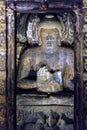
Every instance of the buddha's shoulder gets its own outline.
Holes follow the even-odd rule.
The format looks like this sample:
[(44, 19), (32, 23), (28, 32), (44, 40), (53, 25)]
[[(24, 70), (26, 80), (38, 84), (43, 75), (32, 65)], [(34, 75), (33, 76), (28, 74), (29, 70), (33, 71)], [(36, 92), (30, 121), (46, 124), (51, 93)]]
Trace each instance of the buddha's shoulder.
[(28, 48), (22, 52), (22, 57), (29, 56), (31, 55), (32, 57), (34, 55), (42, 52), (42, 48), (40, 47), (30, 47), (32, 48)]

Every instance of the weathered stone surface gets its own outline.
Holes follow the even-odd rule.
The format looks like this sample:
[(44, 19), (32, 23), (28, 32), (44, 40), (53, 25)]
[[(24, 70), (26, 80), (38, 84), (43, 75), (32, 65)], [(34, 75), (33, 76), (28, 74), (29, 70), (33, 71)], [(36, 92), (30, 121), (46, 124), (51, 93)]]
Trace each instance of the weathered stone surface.
[(6, 53), (5, 49), (0, 48), (0, 70), (6, 70)]
[(6, 80), (6, 71), (0, 71), (0, 80)]
[(87, 8), (87, 0), (83, 0), (83, 8)]
[(5, 5), (3, 1), (0, 1), (0, 23), (5, 23)]
[[(52, 106), (49, 107), (53, 109), (53, 110), (49, 112), (49, 109), (48, 111), (46, 106), (43, 110), (42, 108), (44, 107), (40, 107), (38, 111), (38, 106), (37, 109), (32, 107), (32, 109), (29, 105), (28, 110), (30, 109), (29, 113), (26, 112), (25, 108), (23, 108), (23, 118), (21, 120), (25, 121), (25, 124), (24, 124), (20, 126), (17, 127), (21, 127), (17, 129), (20, 130), (18, 129), (23, 130), (45, 130), (43, 129), (48, 130), (59, 130), (57, 129), (64, 130), (73, 130), (73, 122), (72, 115), (74, 114), (69, 114), (68, 117), (66, 115), (68, 114), (64, 115), (63, 112), (68, 113), (65, 111), (62, 112), (61, 107), (58, 111), (55, 106), (55, 111)], [(1, 24), (0, 25), (1, 32), (0, 33), (1, 41), (0, 39), (0, 44), (2, 47), (5, 42), (5, 36), (4, 32), (5, 28), (5, 24), (3, 23), (5, 19), (4, 18), (6, 17), (2, 17), (2, 20), (1, 18), (2, 14), (1, 13), (0, 20)], [(5, 117), (3, 115), (3, 111), (2, 113), (0, 109), (0, 130), (4, 130), (6, 129), (5, 126)], [(5, 80), (5, 76), (6, 76), (5, 72), (0, 72), (0, 80)], [(5, 102), (5, 98), (4, 96), (0, 96), (0, 102), (1, 104)], [(2, 65), (6, 65), (4, 63), (4, 57), (2, 60), (3, 60), (3, 64), (0, 65), (2, 66), (1, 69), (1, 70), (5, 70), (3, 69), (2, 68), (4, 67), (6, 67)], [(57, 101), (56, 98), (52, 98), (52, 101)], [(0, 94), (2, 94), (1, 89), (0, 90)], [(0, 1), (0, 8), (2, 4), (1, 3)], [(3, 14), (3, 8), (1, 8)], [(1, 85), (2, 86), (4, 86), (2, 82)], [(2, 92), (4, 90), (3, 88)], [(2, 63), (2, 61), (0, 62), (1, 63)], [(21, 119), (21, 114), (20, 117)], [(35, 125), (33, 124), (36, 123)], [(67, 109), (69, 109), (68, 107)], [(1, 60), (1, 57), (0, 59)], [(41, 110), (43, 111), (40, 111)]]
[(86, 23), (87, 23), (87, 9), (83, 9), (83, 22)]
[(5, 122), (6, 118), (6, 109), (5, 105), (0, 105), (0, 124), (4, 122)]
[(87, 24), (84, 24), (83, 27), (83, 32), (86, 32), (87, 30)]
[(0, 130), (7, 130), (6, 122), (6, 118), (3, 118), (2, 122), (1, 120), (0, 123)]
[(6, 121), (2, 121), (1, 123), (0, 121), (0, 130), (7, 130), (6, 123)]
[(1, 80), (0, 81), (0, 95), (4, 95), (5, 93), (5, 89), (6, 85), (5, 81)]
[(5, 31), (6, 27), (5, 22), (4, 24), (0, 24), (0, 31)]
[(74, 96), (71, 95), (70, 97), (66, 92), (66, 97), (65, 95), (64, 97), (65, 93), (62, 94), (60, 96), (60, 94), (54, 97), (53, 96), (49, 96), (49, 97), (45, 95), (41, 96), (42, 95), (37, 96), (39, 95), (35, 95), (31, 94), (33, 95), (26, 94), (28, 95), (25, 94), (17, 95), (17, 99), (16, 97), (17, 101), (16, 99), (17, 105), (52, 105), (52, 104), (56, 105), (54, 104), (59, 105), (57, 104), (62, 105), (69, 105), (73, 106), (74, 104)]
[(6, 102), (5, 92), (5, 88), (6, 84), (5, 85), (6, 75), (6, 18), (5, 11), (6, 13), (5, 9), (5, 5), (4, 0), (1, 0), (0, 3), (0, 130), (6, 130), (6, 110), (5, 106)]
[[(67, 60), (69, 63), (69, 67), (71, 71), (70, 74), (69, 72), (70, 77), (68, 76), (67, 80), (71, 81), (74, 77), (74, 53), (72, 49), (61, 47), (54, 53), (50, 54), (48, 53), (46, 54), (42, 48), (43, 47), (37, 47), (35, 48), (27, 48), (26, 50), (20, 58), (21, 58), (19, 65), (18, 76), (18, 81), (19, 79), (17, 86), (18, 88), (25, 89), (37, 88), (37, 91), (42, 92), (46, 92), (48, 93), (62, 91), (64, 85), (63, 84), (63, 80), (64, 76), (63, 75)], [(61, 76), (57, 78), (61, 79), (61, 82), (59, 83), (56, 81), (55, 74), (50, 72), (51, 70), (55, 70), (57, 73), (56, 69), (59, 69), (61, 72)], [(73, 86), (74, 88), (73, 82), (68, 82), (68, 86), (65, 85), (65, 87), (70, 89), (74, 89)], [(34, 67), (34, 71), (37, 73), (32, 72), (33, 70), (32, 65)], [(35, 77), (36, 75), (36, 80), (31, 80)], [(42, 67), (40, 66), (44, 64), (46, 66)], [(32, 76), (29, 74), (34, 73)], [(44, 76), (39, 76), (39, 75), (43, 75)], [(33, 81), (33, 83), (30, 82)], [(44, 72), (46, 73), (43, 73)]]
[(87, 81), (87, 73), (85, 73), (87, 72), (83, 73), (83, 80), (86, 81)]
[(6, 22), (5, 19), (6, 21), (5, 10), (5, 6), (4, 1), (0, 1), (0, 46), (4, 47), (5, 49), (6, 43)]
[(0, 46), (1, 46), (5, 48), (6, 42), (6, 36), (5, 29), (3, 32), (2, 27), (4, 30), (5, 26), (4, 28), (5, 25), (1, 25), (0, 23), (0, 29), (1, 27), (0, 32)]
[(6, 103), (6, 97), (2, 95), (0, 95), (0, 104), (5, 103)]
[(73, 124), (74, 120), (73, 107), (69, 107), (53, 106), (26, 106), (28, 107), (24, 106), (17, 106), (17, 123), (18, 129), (16, 130), (54, 130), (55, 127), (55, 130), (69, 130), (69, 128), (71, 128), (70, 130), (73, 130)]
[(19, 60), (21, 51), (23, 46), (24, 45), (22, 45), (18, 43), (17, 42), (16, 54), (17, 55), (16, 64), (18, 65)]

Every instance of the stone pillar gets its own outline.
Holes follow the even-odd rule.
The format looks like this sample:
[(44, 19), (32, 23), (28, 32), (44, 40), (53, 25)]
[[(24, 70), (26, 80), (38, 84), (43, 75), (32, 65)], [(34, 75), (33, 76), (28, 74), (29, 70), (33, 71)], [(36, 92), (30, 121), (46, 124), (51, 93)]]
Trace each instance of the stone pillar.
[(83, 79), (84, 93), (84, 122), (85, 130), (87, 130), (87, 0), (83, 0)]
[(1, 0), (0, 3), (0, 130), (6, 130), (6, 21), (5, 23), (6, 19), (5, 14), (6, 16), (5, 11), (5, 2), (4, 4), (3, 0)]

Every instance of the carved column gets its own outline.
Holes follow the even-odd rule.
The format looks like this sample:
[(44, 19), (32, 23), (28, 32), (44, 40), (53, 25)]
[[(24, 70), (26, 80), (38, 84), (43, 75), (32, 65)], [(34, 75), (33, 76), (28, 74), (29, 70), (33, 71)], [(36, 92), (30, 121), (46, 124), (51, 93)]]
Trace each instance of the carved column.
[(83, 130), (83, 115), (82, 117), (83, 113), (83, 68), (82, 53), (82, 39), (83, 41), (82, 37), (83, 39), (82, 26), (82, 10), (78, 8), (75, 9), (76, 19), (76, 23), (75, 27), (76, 25), (75, 39), (76, 49), (75, 47), (76, 57), (75, 56), (76, 60), (75, 58), (76, 63), (75, 67), (76, 73), (76, 77), (75, 81), (76, 85), (75, 91), (76, 89), (75, 94), (75, 119), (76, 125), (75, 129), (76, 128), (79, 130)]
[(87, 0), (83, 0), (83, 79), (84, 93), (84, 120), (85, 130), (87, 129)]
[(6, 86), (5, 88), (6, 76), (6, 30), (5, 15), (5, 3), (1, 0), (0, 3), (0, 129), (6, 130), (6, 98), (5, 94)]
[(7, 3), (7, 112), (8, 126), (8, 130), (15, 130), (15, 110), (16, 112), (15, 107), (16, 107), (15, 102), (15, 87), (16, 89), (15, 84), (15, 28), (14, 30), (15, 24), (15, 20), (14, 7), (13, 3)]

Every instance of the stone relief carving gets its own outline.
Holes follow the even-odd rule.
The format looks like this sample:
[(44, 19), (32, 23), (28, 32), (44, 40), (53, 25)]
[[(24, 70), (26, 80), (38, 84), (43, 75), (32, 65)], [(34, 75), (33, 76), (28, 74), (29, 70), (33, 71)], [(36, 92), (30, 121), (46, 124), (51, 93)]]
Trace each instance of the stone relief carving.
[(1, 48), (0, 53), (0, 70), (6, 70), (6, 53), (4, 49), (2, 50)]
[(5, 70), (6, 60), (6, 29), (5, 16), (5, 7), (3, 3), (4, 2), (0, 2), (0, 70)]
[[(7, 6), (6, 10), (7, 22), (7, 31), (8, 29), (7, 34), (7, 45), (8, 43), (7, 50), (7, 55), (8, 57), (7, 62), (8, 60), (7, 65), (8, 69), (7, 70), (8, 74), (7, 75), (8, 79), (7, 77), (7, 87), (8, 85), (7, 90), (8, 88), (7, 94), (8, 92), (7, 101), (8, 101), (7, 106), (7, 114), (8, 120), (7, 118), (8, 128), (10, 130), (10, 129), (12, 130), (14, 129), (13, 126), (15, 123), (15, 119), (14, 121), (15, 117), (14, 112), (15, 110), (14, 105), (15, 107), (14, 100), (14, 82), (16, 81), (12, 80), (15, 78), (13, 77), (15, 72), (14, 71), (14, 62), (15, 62), (14, 58), (15, 60), (14, 55), (14, 51), (15, 43), (14, 45), (15, 41), (15, 29), (14, 31), (15, 27), (15, 23), (14, 10), (14, 5), (15, 4), (11, 3)], [(8, 91), (11, 90), (11, 93)]]
[(87, 8), (87, 0), (83, 0), (83, 8)]
[[(8, 27), (8, 35), (9, 33), (8, 38), (9, 47), (12, 47), (8, 50), (12, 49), (13, 50), (14, 49), (12, 45), (14, 42), (14, 13), (13, 9), (12, 9), (8, 7), (8, 14), (7, 12), (8, 18), (8, 24), (9, 22)], [(53, 124), (50, 123), (50, 119), (51, 119), (49, 115), (47, 120), (44, 120), (47, 122), (45, 127), (44, 125), (43, 127), (48, 130), (49, 129), (50, 129), (50, 126)], [(22, 129), (26, 129), (30, 127), (29, 126), (26, 122), (24, 125), (23, 123)], [(76, 28), (78, 32), (78, 34), (80, 29), (78, 28), (79, 26), (78, 21), (76, 25), (78, 26)], [(66, 125), (66, 130), (68, 130), (70, 127), (70, 130), (74, 129), (73, 128), (72, 126), (69, 126), (68, 129)], [(64, 127), (63, 123), (61, 126), (60, 124), (60, 129), (62, 130)], [(43, 129), (41, 126), (37, 126), (39, 127), (35, 129), (39, 129), (38, 130), (42, 128)], [(31, 129), (30, 130), (34, 129), (33, 128), (32, 124), (31, 126)], [(73, 36), (73, 32), (71, 32), (71, 30), (68, 32), (72, 33)], [(20, 54), (19, 52), (19, 54), (17, 53), (18, 55), (18, 59)], [(55, 129), (57, 129), (59, 128), (55, 126)], [(20, 48), (22, 47), (18, 46), (20, 47), (19, 50), (20, 52), (21, 49)], [(11, 53), (9, 52), (10, 55), (14, 53)], [(49, 125), (49, 127), (48, 129), (47, 125)], [(28, 63), (23, 62), (26, 64)], [(24, 118), (23, 116), (22, 120)], [(42, 120), (41, 121), (43, 124)], [(64, 121), (63, 122), (65, 125)], [(12, 20), (12, 24), (11, 22)], [(80, 36), (78, 37), (80, 38)], [(80, 39), (78, 40), (80, 41)], [(54, 120), (53, 122), (55, 122)], [(20, 129), (19, 127), (18, 129)], [(53, 127), (52, 129), (54, 129)], [(72, 23), (71, 24), (72, 26)], [(60, 119), (61, 121), (61, 118)]]
[(74, 41), (74, 23), (73, 25), (74, 21), (74, 16), (73, 16), (69, 13), (67, 13), (65, 12), (62, 17), (60, 17), (58, 16), (61, 22), (63, 27), (62, 28), (62, 40), (60, 41), (65, 42), (69, 44), (72, 44)]
[(5, 16), (5, 6), (3, 2), (0, 2), (0, 47), (4, 47), (5, 49), (6, 41), (6, 31), (5, 33), (6, 29)]
[(87, 71), (87, 57), (83, 57), (83, 68), (86, 73)]
[(85, 8), (83, 11), (83, 22), (86, 23), (87, 23), (87, 10)]
[(29, 106), (29, 110), (27, 106), (25, 111), (24, 112), (24, 107), (21, 107), (21, 109), (18, 105), (17, 118), (17, 129), (20, 130), (24, 129), (25, 130), (29, 129), (30, 130), (34, 130), (32, 129), (39, 130), (51, 130), (49, 129), (54, 130), (54, 129), (57, 130), (59, 129), (60, 130), (66, 129), (64, 130), (73, 130), (73, 121), (74, 123), (73, 118), (74, 118), (73, 115), (73, 110), (72, 108), (68, 108), (68, 111), (67, 108), (54, 106), (51, 106), (51, 109), (50, 106), (43, 107), (39, 106), (40, 107)]
[(87, 32), (84, 32), (84, 47), (87, 48)]
[(4, 80), (0, 80), (0, 95), (5, 95), (5, 85), (6, 85)]
[(56, 94), (54, 98), (51, 94), (48, 98), (47, 95), (39, 95), (41, 94), (37, 95), (36, 95), (31, 94), (33, 95), (26, 94), (28, 95), (25, 94), (21, 95), (17, 95), (17, 105), (21, 105), (21, 104), (26, 106), (31, 105), (68, 105), (73, 106), (74, 104), (73, 105), (74, 99), (74, 97), (73, 92), (71, 95), (73, 96), (70, 96), (70, 93), (63, 92), (65, 93), (63, 93), (64, 95), (63, 97), (62, 93), (59, 95)]
[(12, 45), (13, 41), (14, 43), (14, 18), (15, 20), (14, 15), (14, 7), (15, 6), (11, 5), (13, 7), (9, 7), (8, 5), (7, 11), (8, 25), (7, 29), (8, 27), (8, 41), (9, 45), (8, 43), (9, 46)]
[[(19, 55), (20, 55), (20, 49), (23, 55), (20, 56), (19, 57), (19, 69), (17, 83), (17, 89), (23, 89), (31, 91), (33, 89), (37, 89), (38, 92), (44, 92), (47, 94), (51, 94), (51, 92), (55, 93), (63, 90), (62, 84), (64, 83), (64, 89), (68, 89), (72, 91), (74, 91), (74, 85), (72, 79), (73, 81), (74, 75), (74, 54), (73, 49), (61, 47), (59, 47), (59, 43), (56, 47), (53, 52), (46, 50), (45, 52), (44, 50), (42, 46), (43, 46), (44, 42), (43, 41), (41, 46), (34, 47), (32, 44), (29, 48), (29, 43), (31, 43), (29, 40), (27, 44), (25, 41), (21, 43), (23, 37), (18, 37), (18, 35), (17, 34), (18, 41), (17, 42), (19, 50)], [(62, 111), (64, 112), (60, 112), (56, 110), (49, 110), (49, 114), (48, 114), (44, 112), (40, 112), (45, 116), (40, 118), (40, 116), (36, 119), (38, 114), (39, 115), (41, 114), (34, 109), (38, 109), (41, 110), (41, 106), (40, 108), (36, 107), (30, 107), (29, 105), (29, 114), (25, 109), (25, 107), (21, 109), (20, 105), (24, 106), (27, 104), (28, 105), (34, 104), (35, 105), (51, 105), (49, 104), (55, 105), (53, 104), (59, 105), (57, 104), (63, 105), (61, 104), (67, 105), (67, 104), (71, 105), (73, 110), (73, 102), (74, 96), (64, 98), (61, 93), (60, 95), (62, 95), (60, 97), (56, 96), (57, 97), (50, 96), (46, 98), (37, 98), (38, 94), (37, 93), (36, 97), (30, 98), (19, 94), (17, 97), (17, 129), (20, 130), (22, 129), (27, 130), (28, 128), (37, 130), (50, 130), (48, 129), (54, 130), (58, 129), (63, 130), (65, 126), (66, 130), (70, 129), (73, 130), (73, 119), (71, 119), (71, 124), (65, 123), (69, 120), (65, 118), (69, 116), (71, 116), (66, 114), (67, 113), (69, 114), (70, 110), (69, 112)], [(61, 23), (62, 24), (64, 28), (63, 33), (66, 33), (67, 37), (62, 40), (64, 40), (69, 44), (72, 46), (74, 34), (74, 27), (70, 25), (72, 25), (72, 20), (65, 18), (60, 18), (58, 17), (60, 21), (59, 28)], [(54, 43), (55, 37), (52, 36), (53, 32), (55, 36), (54, 30), (50, 30), (48, 26), (47, 30), (43, 29), (43, 34), (45, 30), (45, 39), (49, 44), (48, 49), (50, 45), (52, 50), (52, 48), (51, 43), (53, 37), (53, 43)], [(25, 29), (25, 25), (23, 23), (24, 20), (21, 16), (22, 20), (21, 20), (16, 24), (20, 25), (20, 22), (21, 22), (24, 28), (20, 29), (18, 25), (18, 31), (16, 32), (20, 32), (21, 36), (26, 36), (26, 35), (22, 33)], [(29, 33), (32, 33), (32, 27), (33, 26), (28, 26), (28, 29), (27, 29)], [(57, 112), (56, 115), (60, 118), (58, 119), (53, 119), (55, 112)], [(68, 23), (71, 30), (68, 30), (66, 26), (67, 22)], [(25, 50), (21, 49), (22, 45), (26, 46)], [(45, 25), (47, 27), (46, 23), (45, 22), (44, 26), (40, 26), (42, 29)], [(31, 120), (35, 120), (34, 125), (31, 121)], [(43, 119), (46, 115), (48, 119)], [(33, 35), (27, 34), (29, 36), (28, 38)], [(31, 20), (29, 24), (31, 24), (32, 25)], [(67, 38), (69, 35), (71, 37)], [(63, 79), (63, 74), (64, 76), (64, 81)], [(67, 78), (68, 80), (70, 82), (67, 82)], [(41, 122), (42, 126), (39, 124)], [(69, 32), (68, 36), (67, 32)], [(34, 18), (32, 21), (35, 20)], [(58, 34), (58, 30), (57, 33), (55, 34)], [(65, 20), (65, 21), (62, 20), (66, 19)], [(60, 22), (63, 21), (63, 23)], [(52, 28), (51, 25), (50, 28)], [(72, 40), (69, 39), (71, 38)], [(36, 75), (37, 72), (37, 77)], [(64, 95), (65, 97), (65, 92)], [(27, 120), (29, 119), (30, 121)]]
[(6, 130), (6, 121), (5, 123), (6, 119), (6, 106), (5, 108), (6, 104), (5, 92), (6, 90), (5, 91), (6, 88), (5, 82), (6, 80), (6, 21), (5, 6), (4, 1), (0, 1), (0, 129), (2, 129)]
[(84, 93), (84, 115), (85, 129), (87, 128), (87, 1), (85, 0), (83, 0), (83, 44), (84, 42), (83, 47), (83, 79)]
[[(28, 31), (27, 30), (27, 34), (29, 32), (31, 32), (31, 33), (30, 35), (29, 37), (31, 36), (31, 39), (32, 37), (31, 35), (33, 33), (32, 30), (33, 27), (34, 29), (34, 26), (39, 26), (39, 24), (41, 24), (45, 18), (43, 18), (44, 17), (43, 13), (42, 15), (43, 17), (41, 18), (41, 16), (37, 14), (32, 15), (31, 13), (31, 15), (29, 14), (30, 15), (18, 13), (17, 16), (18, 18), (17, 23), (17, 27), (16, 25), (17, 29), (17, 35), (18, 41), (23, 43), (24, 42), (25, 44), (26, 40), (26, 36), (25, 30), (27, 25), (26, 26), (26, 21), (28, 21), (28, 25), (30, 29), (28, 30), (28, 27), (27, 29)], [(58, 24), (62, 24), (58, 27), (60, 28), (61, 25), (62, 27), (62, 31), (61, 29), (62, 33), (61, 31), (62, 35), (62, 40), (60, 41), (63, 41), (69, 44), (72, 44), (74, 41), (74, 26), (73, 24), (75, 20), (75, 18), (72, 14), (65, 12), (66, 13), (61, 13), (57, 14), (58, 20)], [(55, 23), (55, 17), (54, 19), (54, 25)], [(44, 19), (42, 21), (42, 18)], [(38, 25), (34, 25), (35, 24), (36, 24)], [(50, 22), (49, 24), (51, 24)], [(37, 33), (36, 35), (38, 35)], [(28, 38), (28, 34), (27, 36)], [(35, 15), (37, 16), (34, 16)], [(38, 28), (37, 29), (38, 31)], [(31, 31), (30, 30), (31, 28)]]

